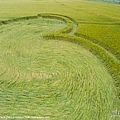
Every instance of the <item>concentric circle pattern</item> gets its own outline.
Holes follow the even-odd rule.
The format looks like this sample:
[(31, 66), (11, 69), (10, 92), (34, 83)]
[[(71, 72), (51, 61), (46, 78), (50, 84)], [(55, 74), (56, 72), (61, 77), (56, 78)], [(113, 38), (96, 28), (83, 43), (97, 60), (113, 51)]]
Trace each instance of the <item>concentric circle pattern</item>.
[(69, 42), (65, 41), (53, 40), (47, 40), (43, 39), (40, 35), (41, 33), (46, 32), (53, 31), (64, 27), (65, 23), (61, 21), (52, 19), (46, 19), (38, 18), (40, 19), (25, 20), (16, 22), (5, 25), (0, 26), (0, 107), (1, 105), (0, 112), (1, 116), (6, 116), (10, 115), (15, 116), (46, 116), (50, 118), (48, 119), (55, 120), (94, 120), (99, 118), (99, 120), (108, 120), (111, 116), (111, 110), (116, 107), (114, 102), (112, 101), (116, 99), (114, 91), (114, 85), (111, 77), (106, 69), (102, 63), (92, 54), (79, 45)]

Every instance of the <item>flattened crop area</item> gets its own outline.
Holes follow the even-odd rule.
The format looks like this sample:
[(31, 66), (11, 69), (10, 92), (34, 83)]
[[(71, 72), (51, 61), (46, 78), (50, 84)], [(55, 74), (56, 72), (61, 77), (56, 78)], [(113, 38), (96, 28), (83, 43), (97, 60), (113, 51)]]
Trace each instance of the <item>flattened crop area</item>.
[(0, 26), (0, 37), (1, 41), (4, 37), (5, 40), (5, 37), (9, 39), (22, 40), (27, 39), (31, 39), (33, 36), (34, 40), (35, 38), (39, 38), (42, 33), (53, 32), (56, 30), (58, 30), (66, 26), (66, 25), (63, 21), (50, 19), (49, 18), (45, 19), (40, 17), (35, 16), (36, 18), (29, 19), (31, 18), (27, 17), (20, 20), (19, 19), (14, 22), (10, 22), (9, 24)]
[(50, 119), (61, 120), (75, 120), (92, 120), (97, 119), (95, 120), (111, 119), (111, 112), (117, 105), (115, 91), (114, 93), (115, 88), (112, 77), (104, 66), (98, 58), (90, 52), (79, 45), (67, 41), (53, 40), (46, 40), (41, 37), (41, 34), (45, 32), (45, 33), (60, 29), (66, 26), (65, 23), (59, 20), (44, 18), (46, 19), (41, 18), (37, 19), (33, 19), (17, 21), (15, 22), (0, 26), (0, 116), (46, 116)]

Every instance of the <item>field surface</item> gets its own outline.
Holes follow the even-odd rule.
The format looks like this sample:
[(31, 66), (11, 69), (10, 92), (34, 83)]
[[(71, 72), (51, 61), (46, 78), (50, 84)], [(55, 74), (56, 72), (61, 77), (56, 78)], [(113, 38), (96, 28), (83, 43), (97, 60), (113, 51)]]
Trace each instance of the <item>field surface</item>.
[(119, 120), (119, 115), (113, 111), (120, 109), (120, 8), (119, 4), (86, 1), (80, 0), (4, 0), (0, 0), (0, 118), (9, 116), (9, 119), (17, 119), (14, 117), (20, 116), (26, 120), (25, 116), (36, 116), (45, 117), (40, 119), (61, 120)]

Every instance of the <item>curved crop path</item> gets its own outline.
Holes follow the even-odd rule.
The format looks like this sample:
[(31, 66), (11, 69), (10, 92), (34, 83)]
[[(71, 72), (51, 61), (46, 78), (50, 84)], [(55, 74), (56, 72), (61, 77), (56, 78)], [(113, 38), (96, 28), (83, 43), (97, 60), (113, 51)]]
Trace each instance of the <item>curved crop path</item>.
[(0, 116), (46, 116), (53, 120), (81, 120), (111, 120), (111, 111), (117, 107), (117, 98), (115, 94), (115, 89), (112, 77), (104, 66), (99, 60), (99, 59), (87, 50), (80, 46), (71, 42), (55, 40), (47, 40), (43, 39), (40, 35), (44, 32), (48, 32), (59, 29), (65, 26), (64, 22), (58, 20), (44, 19), (38, 18), (40, 19), (25, 20), (19, 21), (12, 23), (0, 26)]

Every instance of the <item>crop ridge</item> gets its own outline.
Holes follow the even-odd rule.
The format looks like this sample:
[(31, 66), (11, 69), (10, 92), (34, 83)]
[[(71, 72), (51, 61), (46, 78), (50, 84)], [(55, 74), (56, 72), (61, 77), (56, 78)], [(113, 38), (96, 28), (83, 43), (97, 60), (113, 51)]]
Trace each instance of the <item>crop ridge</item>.
[(115, 50), (109, 47), (103, 43), (99, 41), (96, 39), (90, 37), (86, 35), (75, 32), (75, 35), (79, 37), (84, 38), (88, 40), (93, 42), (94, 43), (99, 45), (106, 49), (106, 50), (110, 52), (119, 60), (120, 60), (120, 53), (115, 51)]
[(44, 38), (51, 39), (57, 39), (70, 41), (81, 45), (85, 48), (87, 49), (94, 54), (100, 59), (101, 59), (104, 64), (107, 68), (109, 72), (113, 78), (115, 83), (115, 85), (117, 89), (119, 98), (120, 98), (120, 91), (119, 93), (120, 89), (119, 87), (120, 85), (120, 61), (117, 59), (110, 53), (105, 49), (102, 47), (96, 44), (91, 42), (92, 41), (87, 42), (89, 41), (83, 38), (82, 39), (78, 37), (66, 34), (58, 34), (60, 35), (55, 34), (49, 37), (47, 36), (43, 36)]
[[(43, 34), (44, 39), (45, 38), (52, 39), (63, 39), (61, 40), (67, 39), (65, 40), (71, 41), (77, 43), (81, 45), (90, 51), (94, 54), (99, 58), (101, 59), (104, 64), (107, 68), (109, 72), (113, 78), (115, 83), (115, 85), (117, 89), (118, 93), (117, 93), (120, 99), (120, 87), (119, 89), (120, 83), (120, 61), (112, 54), (103, 47), (99, 45), (92, 42), (93, 41), (88, 41), (88, 38), (82, 36), (82, 38), (79, 38), (79, 35), (78, 37), (73, 34), (74, 35), (65, 34), (69, 32), (67, 30), (67, 32), (63, 34), (61, 31), (61, 33), (57, 31), (57, 32), (52, 33), (52, 32), (47, 34)], [(72, 20), (73, 22), (75, 21), (73, 20)]]

